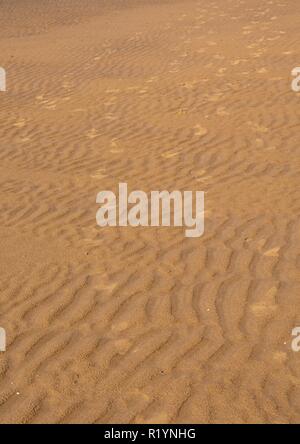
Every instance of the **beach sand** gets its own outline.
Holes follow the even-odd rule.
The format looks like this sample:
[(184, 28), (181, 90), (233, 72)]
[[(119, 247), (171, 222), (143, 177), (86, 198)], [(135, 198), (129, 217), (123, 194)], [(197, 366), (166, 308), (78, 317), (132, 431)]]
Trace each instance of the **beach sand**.
[[(0, 326), (6, 329), (8, 349), (0, 354), (0, 423), (296, 423), (300, 421), (300, 355), (291, 350), (291, 330), (300, 324), (300, 192), (299, 93), (291, 91), (291, 70), (299, 64), (300, 3), (289, 0), (213, 0), (157, 1), (2, 0), (0, 22), (0, 65), (7, 70), (7, 92), (0, 92), (1, 147), (0, 152)], [(131, 190), (205, 190), (205, 234), (199, 238), (185, 238), (183, 227), (129, 227), (101, 228), (96, 225), (96, 194), (103, 189), (116, 192), (119, 182), (126, 182)]]

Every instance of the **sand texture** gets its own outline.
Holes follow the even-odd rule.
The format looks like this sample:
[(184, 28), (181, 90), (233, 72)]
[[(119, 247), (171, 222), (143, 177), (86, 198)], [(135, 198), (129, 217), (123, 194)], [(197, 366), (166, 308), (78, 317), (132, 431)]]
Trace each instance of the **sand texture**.
[[(291, 70), (300, 64), (300, 1), (287, 0), (186, 0), (160, 1), (0, 0), (0, 63), (7, 71), (7, 92), (0, 92), (0, 323), (7, 331), (7, 350), (0, 354), (0, 423), (300, 423), (300, 355), (291, 350), (291, 330), (300, 324), (300, 139), (299, 135), (300, 95), (291, 89)], [(137, 227), (100, 228), (96, 224), (96, 194), (101, 190), (117, 190), (119, 182), (127, 182), (130, 190), (205, 190), (205, 234), (199, 238), (185, 238), (183, 228)]]

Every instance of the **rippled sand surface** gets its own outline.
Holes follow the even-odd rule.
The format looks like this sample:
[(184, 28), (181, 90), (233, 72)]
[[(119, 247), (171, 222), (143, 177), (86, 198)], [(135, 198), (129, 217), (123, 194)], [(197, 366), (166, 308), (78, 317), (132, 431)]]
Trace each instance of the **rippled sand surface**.
[[(300, 3), (289, 0), (88, 1), (2, 0), (0, 22), (0, 63), (7, 71), (7, 91), (0, 94), (0, 324), (7, 332), (7, 351), (0, 354), (0, 422), (49, 423), (294, 423), (300, 421), (300, 356), (291, 349), (291, 330), (300, 324), (300, 188), (299, 94), (291, 90), (291, 70), (299, 65)], [(200, 238), (185, 238), (183, 228), (99, 228), (96, 224), (96, 194), (101, 190), (117, 190), (119, 182), (127, 182), (130, 190), (205, 190), (205, 234)]]

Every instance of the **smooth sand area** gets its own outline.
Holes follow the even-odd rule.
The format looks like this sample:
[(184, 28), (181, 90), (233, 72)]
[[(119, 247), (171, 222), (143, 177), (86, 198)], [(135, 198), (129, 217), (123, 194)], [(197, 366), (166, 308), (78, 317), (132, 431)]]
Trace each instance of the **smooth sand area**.
[[(291, 330), (300, 324), (300, 178), (299, 93), (291, 91), (291, 70), (300, 64), (300, 1), (285, 0), (145, 0), (133, 1), (59, 0), (2, 0), (0, 6), (0, 65), (7, 71), (7, 91), (0, 94), (0, 326), (7, 330), (7, 351), (0, 354), (0, 422), (21, 423), (278, 423), (300, 423), (300, 355), (291, 350)], [(101, 228), (96, 225), (96, 194), (101, 190), (117, 190), (119, 182), (126, 182), (131, 190), (205, 190), (205, 234), (199, 238), (185, 238), (183, 228)]]

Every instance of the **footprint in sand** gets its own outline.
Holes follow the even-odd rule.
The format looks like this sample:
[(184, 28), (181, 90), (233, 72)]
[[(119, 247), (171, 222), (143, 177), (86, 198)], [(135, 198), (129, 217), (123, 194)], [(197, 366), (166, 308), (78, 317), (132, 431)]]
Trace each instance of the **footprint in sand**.
[(204, 169), (196, 171), (191, 171), (192, 177), (195, 178), (202, 176), (206, 173), (206, 170)]
[(97, 173), (90, 176), (93, 178), (101, 179), (107, 177), (106, 173), (105, 175), (105, 171), (104, 169), (100, 169), (95, 172)]
[(74, 87), (74, 83), (69, 81), (65, 81), (62, 83), (62, 87), (66, 89), (70, 89), (70, 88)]
[(45, 101), (41, 103), (45, 103), (46, 104), (45, 109), (55, 110), (57, 105), (56, 106), (56, 102), (54, 101)]
[(146, 83), (151, 83), (159, 81), (158, 80), (158, 76), (153, 76), (155, 77), (152, 77), (147, 80), (146, 79)]
[(121, 321), (123, 322), (119, 322), (118, 324), (114, 324), (111, 326), (111, 330), (115, 332), (121, 332), (125, 330), (129, 327), (129, 323), (125, 321)]
[(258, 146), (262, 148), (264, 145), (264, 140), (259, 138), (256, 138), (255, 141), (257, 145)]
[(181, 108), (174, 113), (179, 116), (180, 115), (184, 115), (188, 113), (188, 109), (186, 108)]
[(114, 347), (116, 348), (119, 353), (119, 354), (123, 354), (127, 353), (127, 352), (130, 348), (133, 342), (126, 339), (120, 339), (113, 342)]
[(276, 247), (272, 249), (271, 249), (264, 253), (264, 256), (271, 257), (278, 257), (279, 255), (280, 247)]
[(93, 139), (99, 136), (101, 134), (94, 128), (90, 129), (86, 134), (86, 135), (89, 139)]
[(191, 172), (193, 178), (198, 182), (203, 182), (210, 181), (212, 178), (212, 176), (206, 175), (206, 170), (204, 169), (201, 170), (193, 172)]
[(113, 121), (118, 119), (117, 118), (117, 117), (110, 113), (108, 114), (107, 114), (103, 117), (107, 120)]
[(233, 60), (231, 63), (232, 66), (236, 66), (245, 61), (244, 59), (235, 59), (237, 60)]
[(260, 316), (268, 316), (274, 313), (278, 308), (278, 304), (276, 304), (275, 296), (277, 292), (277, 287), (273, 287), (264, 295), (263, 300), (255, 304), (252, 304), (250, 308), (254, 313), (255, 315)]
[(220, 116), (226, 116), (230, 114), (226, 109), (224, 106), (221, 106), (217, 108), (216, 114)]
[(267, 69), (263, 67), (263, 68), (258, 69), (257, 72), (257, 73), (262, 74), (266, 73), (269, 71)]
[(103, 274), (99, 273), (90, 276), (91, 281), (91, 285), (96, 289), (98, 290), (102, 290), (110, 292), (114, 290), (117, 286), (117, 282), (111, 282), (107, 276)]
[(270, 130), (268, 128), (251, 121), (248, 121), (247, 124), (248, 125), (250, 126), (252, 130), (260, 133), (266, 133)]
[(26, 124), (26, 119), (22, 119), (24, 118), (20, 119), (15, 123), (12, 125), (18, 128), (23, 128)]
[[(35, 99), (42, 105), (44, 105), (44, 108), (47, 109), (56, 109), (57, 100), (56, 102), (56, 100), (46, 99), (45, 99), (44, 95), (40, 95), (35, 97)], [(64, 98), (64, 100), (69, 100), (66, 98)]]
[(221, 93), (217, 93), (213, 94), (207, 97), (207, 100), (210, 102), (216, 102), (220, 100), (222, 98), (223, 94)]
[(26, 143), (31, 141), (31, 138), (29, 137), (24, 137), (19, 139), (19, 143)]
[(198, 182), (207, 182), (212, 181), (213, 177), (212, 179), (212, 176), (204, 176), (194, 179)]
[(195, 131), (195, 135), (201, 137), (205, 136), (208, 132), (208, 130), (204, 127), (201, 125), (197, 125), (194, 127)]
[(161, 156), (167, 159), (177, 156), (180, 153), (178, 152), (166, 152), (162, 154), (161, 155)]
[(197, 83), (196, 81), (193, 81), (189, 82), (185, 82), (185, 83), (181, 85), (181, 87), (189, 90), (194, 88), (196, 83)]
[(252, 54), (253, 59), (254, 58), (258, 58), (262, 56), (263, 55), (263, 51), (258, 51), (260, 52), (256, 52)]
[[(128, 397), (132, 398), (135, 400), (140, 398), (145, 401), (147, 401), (151, 398), (148, 395), (141, 390), (137, 388), (133, 388), (128, 394)], [(134, 349), (133, 352), (135, 353), (139, 350)]]
[(111, 147), (110, 152), (114, 154), (122, 153), (124, 150), (124, 149), (119, 147), (118, 145), (118, 141), (117, 139), (113, 139), (111, 142)]

